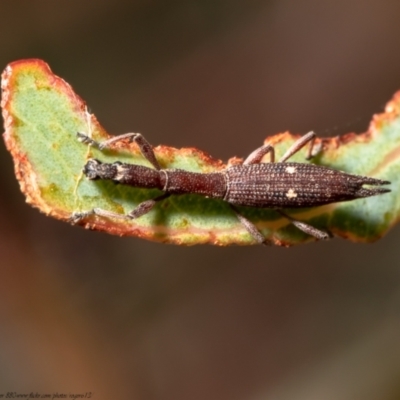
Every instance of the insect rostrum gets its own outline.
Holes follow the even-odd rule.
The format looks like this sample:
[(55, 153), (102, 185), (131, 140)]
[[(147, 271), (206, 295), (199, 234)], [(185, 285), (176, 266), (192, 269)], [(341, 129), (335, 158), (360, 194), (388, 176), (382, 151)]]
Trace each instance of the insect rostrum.
[[(350, 174), (327, 167), (304, 163), (285, 162), (294, 154), (310, 141), (309, 158), (312, 154), (315, 135), (312, 131), (297, 140), (276, 164), (274, 160), (274, 148), (267, 144), (254, 151), (242, 164), (231, 166), (220, 172), (200, 173), (177, 169), (162, 169), (159, 164), (149, 143), (139, 134), (129, 134), (121, 135), (101, 143), (96, 142), (84, 134), (78, 132), (78, 137), (82, 142), (94, 145), (102, 149), (119, 140), (124, 139), (134, 140), (138, 145), (144, 157), (152, 164), (154, 168), (118, 162), (112, 163), (104, 163), (95, 159), (89, 159), (83, 170), (87, 178), (92, 180), (103, 179), (111, 180), (117, 183), (143, 188), (156, 188), (165, 192), (161, 196), (143, 202), (127, 215), (118, 214), (100, 209), (94, 209), (86, 212), (74, 213), (71, 219), (76, 222), (93, 213), (108, 218), (138, 218), (151, 210), (155, 204), (171, 195), (197, 194), (226, 201), (243, 225), (258, 243), (270, 244), (257, 229), (254, 224), (242, 215), (235, 206), (244, 206), (275, 209), (299, 229), (319, 239), (328, 239), (330, 234), (305, 223), (294, 219), (281, 210), (289, 208), (313, 207), (336, 202), (347, 201), (387, 193), (391, 189), (380, 187), (371, 187), (389, 184), (390, 182), (368, 177)], [(270, 153), (270, 163), (261, 163), (263, 156)]]

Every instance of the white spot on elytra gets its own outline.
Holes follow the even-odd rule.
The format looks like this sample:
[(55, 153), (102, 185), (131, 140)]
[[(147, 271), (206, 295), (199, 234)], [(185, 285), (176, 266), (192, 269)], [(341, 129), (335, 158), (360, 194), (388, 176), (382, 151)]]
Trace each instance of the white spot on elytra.
[(288, 166), (285, 170), (285, 172), (292, 174), (296, 172), (296, 167), (292, 166)]
[(296, 198), (297, 197), (297, 193), (292, 189), (289, 189), (287, 193), (286, 192), (286, 197), (290, 199), (292, 198)]
[(117, 170), (117, 174), (116, 174), (114, 179), (117, 181), (119, 181), (125, 178), (125, 167), (123, 166), (118, 165), (116, 168)]

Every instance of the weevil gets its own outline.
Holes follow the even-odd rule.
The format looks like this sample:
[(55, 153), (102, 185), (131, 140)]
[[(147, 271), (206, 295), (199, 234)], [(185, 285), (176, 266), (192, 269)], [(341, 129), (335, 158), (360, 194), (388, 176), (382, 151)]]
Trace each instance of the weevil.
[[(104, 163), (96, 159), (89, 159), (83, 169), (84, 175), (91, 180), (103, 179), (140, 188), (155, 188), (161, 190), (163, 194), (155, 198), (144, 201), (126, 215), (95, 208), (89, 211), (72, 213), (71, 221), (75, 223), (92, 214), (108, 218), (136, 219), (146, 214), (159, 202), (172, 195), (197, 194), (210, 198), (223, 200), (227, 202), (243, 226), (257, 243), (270, 244), (253, 223), (241, 214), (237, 206), (243, 206), (274, 209), (300, 230), (320, 240), (324, 240), (333, 236), (327, 231), (320, 230), (308, 224), (295, 219), (284, 212), (283, 209), (313, 207), (332, 203), (352, 200), (387, 193), (390, 189), (382, 187), (370, 187), (390, 184), (390, 182), (369, 177), (351, 174), (323, 166), (307, 163), (285, 162), (308, 143), (310, 144), (307, 158), (311, 159), (316, 136), (314, 132), (310, 132), (297, 140), (276, 163), (273, 145), (266, 144), (253, 151), (241, 164), (230, 166), (219, 172), (206, 173), (192, 172), (186, 170), (162, 168), (157, 160), (152, 147), (140, 133), (131, 133), (120, 135), (102, 142), (97, 142), (85, 134), (77, 133), (78, 139), (83, 143), (95, 146), (102, 150), (121, 140), (135, 141), (144, 157), (154, 168), (120, 162)], [(260, 162), (268, 154), (270, 158), (270, 163)]]

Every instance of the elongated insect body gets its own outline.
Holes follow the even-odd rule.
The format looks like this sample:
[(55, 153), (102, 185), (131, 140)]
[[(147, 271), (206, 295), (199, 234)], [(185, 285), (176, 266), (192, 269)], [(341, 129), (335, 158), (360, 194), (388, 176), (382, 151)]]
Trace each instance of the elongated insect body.
[[(91, 214), (95, 214), (109, 218), (137, 218), (149, 212), (155, 204), (171, 195), (197, 194), (212, 198), (222, 199), (231, 205), (239, 220), (258, 243), (270, 244), (250, 221), (240, 214), (236, 206), (244, 206), (277, 209), (279, 213), (288, 219), (299, 229), (319, 239), (326, 239), (330, 237), (329, 233), (319, 230), (284, 213), (281, 209), (311, 207), (372, 196), (389, 192), (389, 188), (373, 187), (389, 184), (390, 182), (368, 177), (350, 174), (327, 167), (304, 163), (284, 162), (288, 159), (307, 143), (311, 142), (309, 156), (311, 156), (315, 134), (312, 131), (298, 140), (284, 155), (279, 162), (274, 163), (274, 150), (272, 146), (265, 145), (251, 153), (242, 164), (229, 167), (222, 171), (210, 173), (199, 173), (176, 169), (162, 169), (159, 165), (151, 146), (140, 134), (125, 134), (102, 143), (97, 143), (84, 134), (79, 133), (78, 136), (81, 141), (103, 148), (118, 140), (125, 139), (135, 140), (145, 158), (153, 165), (154, 169), (142, 166), (117, 162), (108, 164), (95, 159), (89, 159), (82, 172), (91, 180), (104, 179), (136, 187), (162, 190), (165, 194), (143, 202), (127, 215), (116, 214), (105, 210), (98, 209), (73, 214), (71, 220), (75, 222)], [(261, 163), (262, 157), (269, 153), (271, 163)]]

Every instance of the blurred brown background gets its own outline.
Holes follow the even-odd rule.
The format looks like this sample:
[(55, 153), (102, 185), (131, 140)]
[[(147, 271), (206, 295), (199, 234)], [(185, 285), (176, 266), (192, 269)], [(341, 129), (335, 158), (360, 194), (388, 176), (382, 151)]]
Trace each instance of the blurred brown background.
[[(0, 392), (93, 393), (93, 399), (241, 400), (400, 399), (400, 296), (399, 227), (373, 245), (357, 245), (340, 239), (288, 249), (255, 247), (220, 248), (204, 246), (189, 248), (156, 244), (132, 238), (123, 239), (87, 231), (50, 219), (26, 205), (13, 175), (13, 165), (4, 145), (0, 145)], [(23, 0), (7, 0), (0, 2), (0, 64), (31, 57), (42, 58), (83, 97), (109, 133), (142, 132), (152, 144), (166, 144), (177, 147), (195, 146), (225, 160), (234, 155), (244, 156), (260, 145), (267, 135), (288, 130), (301, 134), (313, 129), (320, 135), (336, 135), (351, 131), (364, 132), (373, 113), (381, 111), (394, 92), (400, 89), (400, 2), (391, 0), (305, 1), (217, 0)]]

